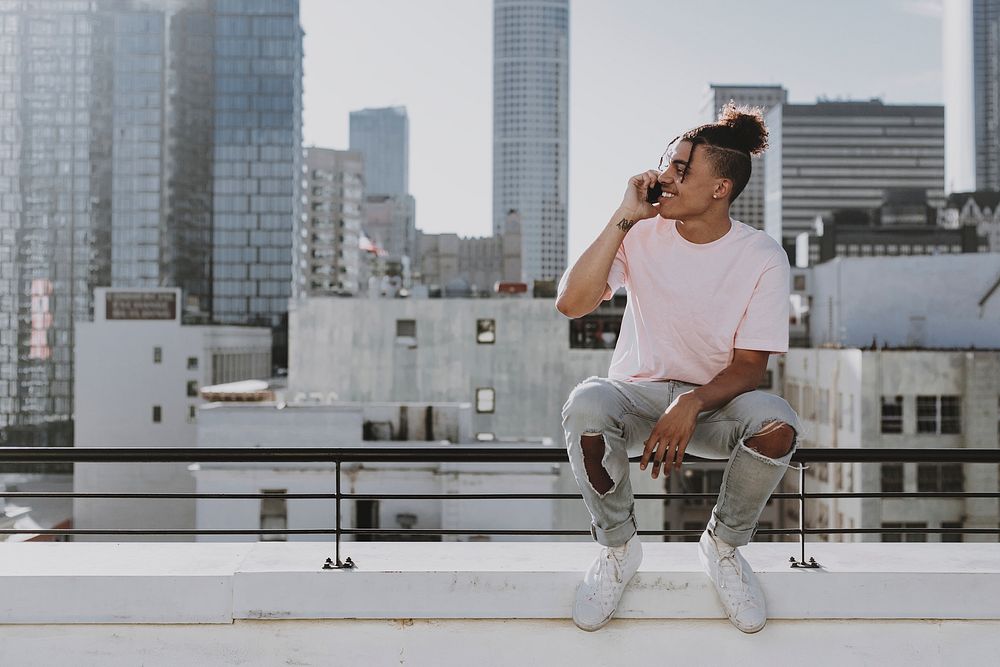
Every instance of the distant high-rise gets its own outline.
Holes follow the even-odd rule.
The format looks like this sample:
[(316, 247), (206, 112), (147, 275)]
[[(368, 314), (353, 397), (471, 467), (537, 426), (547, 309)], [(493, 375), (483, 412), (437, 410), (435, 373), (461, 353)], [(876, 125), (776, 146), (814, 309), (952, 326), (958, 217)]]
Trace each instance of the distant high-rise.
[(295, 243), (295, 297), (326, 295), (351, 296), (358, 292), (360, 251), (359, 244), (365, 195), (364, 188), (364, 160), (360, 152), (310, 147), (306, 149), (306, 191), (307, 209)]
[(944, 3), (943, 34), (944, 79), (947, 132), (946, 188), (948, 192), (980, 190), (1000, 190), (1000, 0), (950, 0)]
[[(796, 237), (803, 232), (813, 233), (817, 217), (837, 209), (872, 209), (880, 207), (889, 189), (900, 188), (923, 191), (929, 206), (940, 206), (944, 201), (944, 108), (938, 105), (886, 105), (876, 99), (868, 101), (820, 102), (813, 104), (778, 104), (766, 114), (771, 146), (764, 154), (765, 190), (765, 229), (772, 237), (781, 242), (790, 256), (794, 255)], [(819, 244), (813, 239), (810, 243), (810, 264), (819, 259)]]
[[(704, 122), (712, 122), (716, 121), (722, 108), (731, 101), (737, 104), (761, 108), (766, 113), (773, 105), (787, 103), (787, 91), (780, 85), (726, 85), (710, 84), (702, 114)], [(733, 218), (759, 229), (764, 229), (764, 181), (763, 156), (753, 156), (751, 177), (744, 190), (732, 204), (729, 212)]]
[(350, 113), (350, 150), (359, 152), (364, 156), (366, 192), (370, 195), (401, 195), (409, 193), (409, 124), (405, 107), (390, 107), (358, 110)]
[(558, 279), (567, 265), (569, 26), (569, 0), (494, 0), (493, 194), (493, 233), (501, 234), (510, 211), (518, 210), (522, 221), (522, 271), (525, 280)]
[(0, 91), (0, 190), (0, 441), (31, 445), (72, 445), (73, 322), (92, 318), (94, 287), (181, 287), (186, 320), (278, 325), (290, 295), (292, 225), (300, 210), (301, 112), (301, 32), (298, 21), (298, 0), (52, 0), (44, 2), (13, 0), (0, 4)]

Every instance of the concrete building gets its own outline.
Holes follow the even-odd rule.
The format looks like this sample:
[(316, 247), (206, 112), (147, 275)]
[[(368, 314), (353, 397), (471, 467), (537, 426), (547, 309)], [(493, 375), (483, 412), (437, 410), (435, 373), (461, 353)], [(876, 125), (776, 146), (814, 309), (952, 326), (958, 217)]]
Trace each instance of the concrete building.
[[(944, 108), (936, 105), (886, 105), (876, 98), (869, 101), (820, 101), (815, 104), (779, 104), (765, 115), (770, 132), (770, 147), (764, 156), (765, 186), (765, 230), (783, 244), (790, 257), (794, 257), (796, 237), (802, 233), (815, 234), (815, 218), (833, 210), (848, 208), (875, 209), (882, 204), (887, 188), (922, 189), (929, 204), (936, 207), (944, 203)], [(811, 264), (819, 260), (819, 244), (811, 238), (809, 255)]]
[[(95, 291), (95, 321), (78, 323), (76, 332), (74, 389), (76, 395), (74, 447), (194, 447), (203, 386), (271, 376), (271, 331), (267, 328), (181, 324), (181, 291), (177, 289), (146, 290), (103, 288)], [(74, 527), (95, 529), (120, 528), (181, 529), (195, 525), (195, 502), (190, 499), (121, 500), (76, 498), (73, 502)], [(73, 489), (77, 492), (167, 492), (190, 493), (196, 488), (186, 464), (113, 464), (83, 463), (74, 466)], [(104, 541), (127, 541), (129, 536), (93, 535), (77, 539)], [(182, 536), (159, 536), (151, 539), (187, 539)]]
[(413, 262), (418, 258), (418, 232), (415, 225), (415, 200), (409, 193), (400, 195), (368, 195), (365, 204), (364, 230), (371, 242), (391, 256), (399, 257), (406, 256)]
[(522, 281), (530, 283), (538, 279), (558, 279), (567, 266), (567, 246), (569, 70), (569, 0), (494, 0), (493, 143), (493, 235), (502, 234), (509, 211), (516, 210), (522, 217)]
[(839, 257), (896, 256), (989, 252), (988, 239), (979, 234), (976, 226), (971, 224), (964, 225), (944, 226), (939, 210), (927, 204), (923, 190), (894, 190), (886, 191), (886, 201), (877, 209), (839, 209), (820, 216), (817, 229), (820, 263)]
[(294, 292), (296, 298), (317, 295), (336, 295), (351, 296), (358, 293), (361, 261), (359, 242), (362, 231), (363, 210), (365, 197), (364, 184), (364, 160), (361, 152), (309, 147), (306, 151), (306, 210), (295, 241)]
[(194, 321), (277, 325), (286, 309), (291, 282), (291, 238), (293, 221), (298, 214), (301, 131), (301, 37), (297, 0), (173, 0), (117, 0), (30, 2), (17, 0), (0, 5), (0, 114), (5, 131), (0, 143), (0, 443), (69, 446), (73, 440), (73, 325), (93, 316), (93, 288), (180, 286), (184, 296), (179, 308)]
[[(1000, 351), (990, 351), (794, 349), (787, 354), (783, 368), (785, 397), (801, 417), (804, 429), (802, 446), (849, 448), (999, 448), (1000, 406)], [(1000, 520), (1000, 505), (996, 499), (952, 498), (882, 499), (875, 498), (813, 499), (807, 503), (808, 528), (995, 528)], [(811, 464), (807, 471), (807, 492), (819, 493), (992, 491), (998, 487), (998, 470), (996, 465), (931, 463)], [(882, 541), (963, 541), (959, 535), (937, 536), (883, 534)], [(879, 534), (829, 536), (833, 541), (879, 541)], [(786, 503), (785, 521), (798, 522), (798, 504)], [(996, 541), (996, 536), (966, 534), (964, 541)]]
[(1000, 190), (1000, 107), (997, 103), (1000, 87), (1000, 47), (996, 34), (1000, 26), (1000, 0), (955, 0), (943, 4), (943, 45), (947, 146), (947, 191)]
[(490, 237), (465, 238), (452, 233), (438, 234), (428, 234), (418, 231), (419, 255), (417, 281), (448, 296), (488, 296), (493, 294), (494, 285), (498, 282), (520, 282), (522, 274), (522, 230), (520, 218), (514, 211), (508, 215), (503, 231)]
[(1000, 191), (977, 191), (965, 193), (954, 192), (950, 194), (944, 207), (939, 212), (939, 225), (949, 228), (962, 229), (973, 227), (977, 235), (984, 238), (987, 251), (991, 253), (1000, 253)]
[[(702, 120), (707, 123), (716, 121), (722, 108), (732, 100), (737, 104), (761, 108), (765, 113), (774, 105), (787, 103), (787, 91), (781, 85), (732, 85), (710, 84), (702, 112)], [(764, 229), (764, 196), (765, 192), (763, 156), (753, 156), (751, 177), (742, 193), (731, 205), (730, 214), (733, 218), (759, 229)]]
[(976, 254), (880, 258), (837, 258), (813, 268), (811, 294), (810, 336), (813, 347), (828, 346), (871, 347), (874, 341), (878, 347), (1000, 348), (1000, 255), (991, 253)]
[[(272, 447), (362, 447), (366, 446), (480, 448), (472, 431), (470, 403), (348, 403), (331, 400), (330, 393), (316, 395), (292, 392), (273, 401), (213, 403), (202, 410), (198, 428), (199, 447), (263, 446)], [(556, 530), (556, 501), (531, 499), (509, 501), (469, 500), (416, 500), (387, 498), (342, 501), (343, 528), (471, 530), (471, 534), (459, 536), (348, 536), (351, 541), (418, 539), (422, 541), (538, 541), (530, 536), (486, 536), (475, 531), (513, 529)], [(559, 474), (555, 464), (391, 463), (347, 463), (342, 465), (343, 492), (360, 494), (555, 493)], [(331, 493), (335, 487), (335, 465), (328, 463), (298, 464), (244, 464), (204, 463), (191, 466), (198, 493)], [(197, 501), (197, 527), (201, 529), (319, 529), (333, 527), (334, 500), (266, 498), (258, 500), (237, 499), (229, 500), (207, 499)], [(334, 535), (284, 535), (276, 532), (261, 539), (280, 541), (329, 541)], [(552, 446), (550, 439), (522, 439), (490, 442), (490, 446)], [(199, 537), (200, 541), (233, 541), (233, 535)], [(236, 541), (258, 541), (258, 536), (236, 536)]]
[(350, 112), (349, 141), (350, 150), (360, 152), (364, 157), (366, 190), (369, 195), (407, 195), (409, 191), (409, 125), (405, 107), (371, 108)]
[[(290, 318), (290, 335), (295, 344), (289, 372), (289, 395), (333, 392), (343, 401), (422, 401), (470, 402), (474, 407), (471, 430), (482, 439), (544, 437), (565, 446), (560, 412), (573, 386), (592, 375), (606, 376), (624, 308), (624, 296), (617, 296), (586, 317), (570, 321), (557, 312), (551, 299), (514, 298), (480, 299), (310, 299), (295, 306)], [(701, 501), (676, 501), (664, 503), (638, 503), (640, 525), (661, 530), (665, 525), (678, 530), (699, 523), (703, 529), (712, 505)], [(700, 467), (683, 476), (654, 480), (634, 468), (631, 482), (636, 493), (690, 490), (717, 490), (724, 463)], [(583, 502), (559, 505), (558, 525), (569, 528), (589, 525)], [(560, 470), (560, 492), (574, 493), (579, 490), (568, 466)], [(772, 357), (764, 389), (778, 392), (777, 357)], [(761, 522), (780, 528), (778, 510), (769, 508)]]

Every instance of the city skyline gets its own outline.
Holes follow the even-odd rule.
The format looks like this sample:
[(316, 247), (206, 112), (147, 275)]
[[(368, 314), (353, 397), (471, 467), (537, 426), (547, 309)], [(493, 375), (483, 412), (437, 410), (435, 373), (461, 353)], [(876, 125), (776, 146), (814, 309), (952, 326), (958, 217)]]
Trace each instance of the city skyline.
[[(627, 177), (653, 165), (669, 138), (699, 121), (708, 84), (783, 84), (792, 103), (814, 103), (818, 97), (863, 99), (879, 96), (888, 104), (942, 102), (940, 2), (912, 0), (883, 3), (844, 2), (834, 14), (817, 5), (771, 1), (750, 8), (731, 1), (709, 7), (672, 7), (672, 22), (662, 27), (648, 18), (665, 16), (664, 8), (651, 0), (634, 0), (626, 10), (596, 3), (574, 3), (570, 15), (569, 261), (573, 261), (594, 238), (618, 204)], [(460, 4), (429, 1), (418, 6), (392, 1), (378, 8), (344, 0), (302, 0), (302, 21), (305, 34), (304, 143), (334, 148), (346, 148), (349, 111), (366, 107), (406, 105), (411, 127), (411, 192), (418, 201), (418, 227), (429, 233), (453, 232), (466, 236), (490, 235), (492, 203), (492, 2)], [(731, 45), (730, 51), (701, 46), (700, 25), (713, 25), (713, 41)], [(657, 109), (657, 129), (643, 132), (644, 108)], [(675, 57), (662, 43), (669, 37), (681, 42)], [(699, 65), (687, 66), (683, 58), (699, 58)], [(632, 65), (649, 61), (648, 69)]]

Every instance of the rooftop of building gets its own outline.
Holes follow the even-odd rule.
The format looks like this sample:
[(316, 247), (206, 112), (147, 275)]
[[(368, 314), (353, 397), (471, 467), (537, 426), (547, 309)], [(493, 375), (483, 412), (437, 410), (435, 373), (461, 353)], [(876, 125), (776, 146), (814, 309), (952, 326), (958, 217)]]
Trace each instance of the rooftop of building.
[(886, 104), (879, 98), (873, 98), (866, 100), (835, 100), (820, 98), (814, 103), (788, 103), (782, 105), (784, 114), (802, 116), (855, 116), (859, 115), (870, 116), (874, 115), (883, 116), (908, 116), (931, 117), (944, 119), (944, 106), (939, 104), (932, 105), (922, 104)]
[(792, 543), (755, 543), (741, 549), (757, 573), (768, 601), (768, 625), (757, 635), (744, 635), (730, 625), (698, 560), (694, 543), (653, 543), (644, 543), (644, 561), (622, 598), (616, 618), (598, 633), (581, 633), (570, 620), (575, 588), (600, 547), (591, 542), (505, 543), (343, 543), (338, 556), (351, 559), (354, 569), (323, 569), (335, 557), (334, 544), (319, 542), (206, 543), (20, 543), (0, 548), (0, 577), (5, 592), (0, 609), (0, 654), (5, 664), (61, 664), (69, 653), (85, 664), (297, 665), (360, 664), (508, 665), (513, 664), (645, 664), (657, 656), (682, 664), (713, 665), (735, 660), (745, 664), (786, 664), (797, 654), (811, 665), (869, 664), (991, 664), (1000, 648), (1000, 544), (807, 544), (820, 568), (795, 570), (788, 565), (796, 550)]

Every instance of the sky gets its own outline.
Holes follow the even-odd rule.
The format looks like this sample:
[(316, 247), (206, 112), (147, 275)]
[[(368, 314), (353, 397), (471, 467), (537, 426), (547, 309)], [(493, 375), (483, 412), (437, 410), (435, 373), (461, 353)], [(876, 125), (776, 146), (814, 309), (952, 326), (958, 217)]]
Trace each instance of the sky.
[[(883, 99), (884, 103), (942, 103), (941, 0), (839, 0), (835, 3), (812, 0), (686, 0), (570, 0), (570, 53), (568, 257), (572, 263), (597, 236), (619, 204), (629, 177), (652, 167), (669, 139), (699, 122), (708, 84), (783, 84), (792, 103), (812, 103), (819, 99)], [(410, 190), (416, 200), (416, 226), (428, 233), (454, 232), (462, 236), (487, 236), (492, 229), (492, 0), (301, 0), (301, 21), (304, 31), (304, 137), (306, 145), (348, 149), (349, 111), (369, 107), (406, 106), (410, 123)]]

